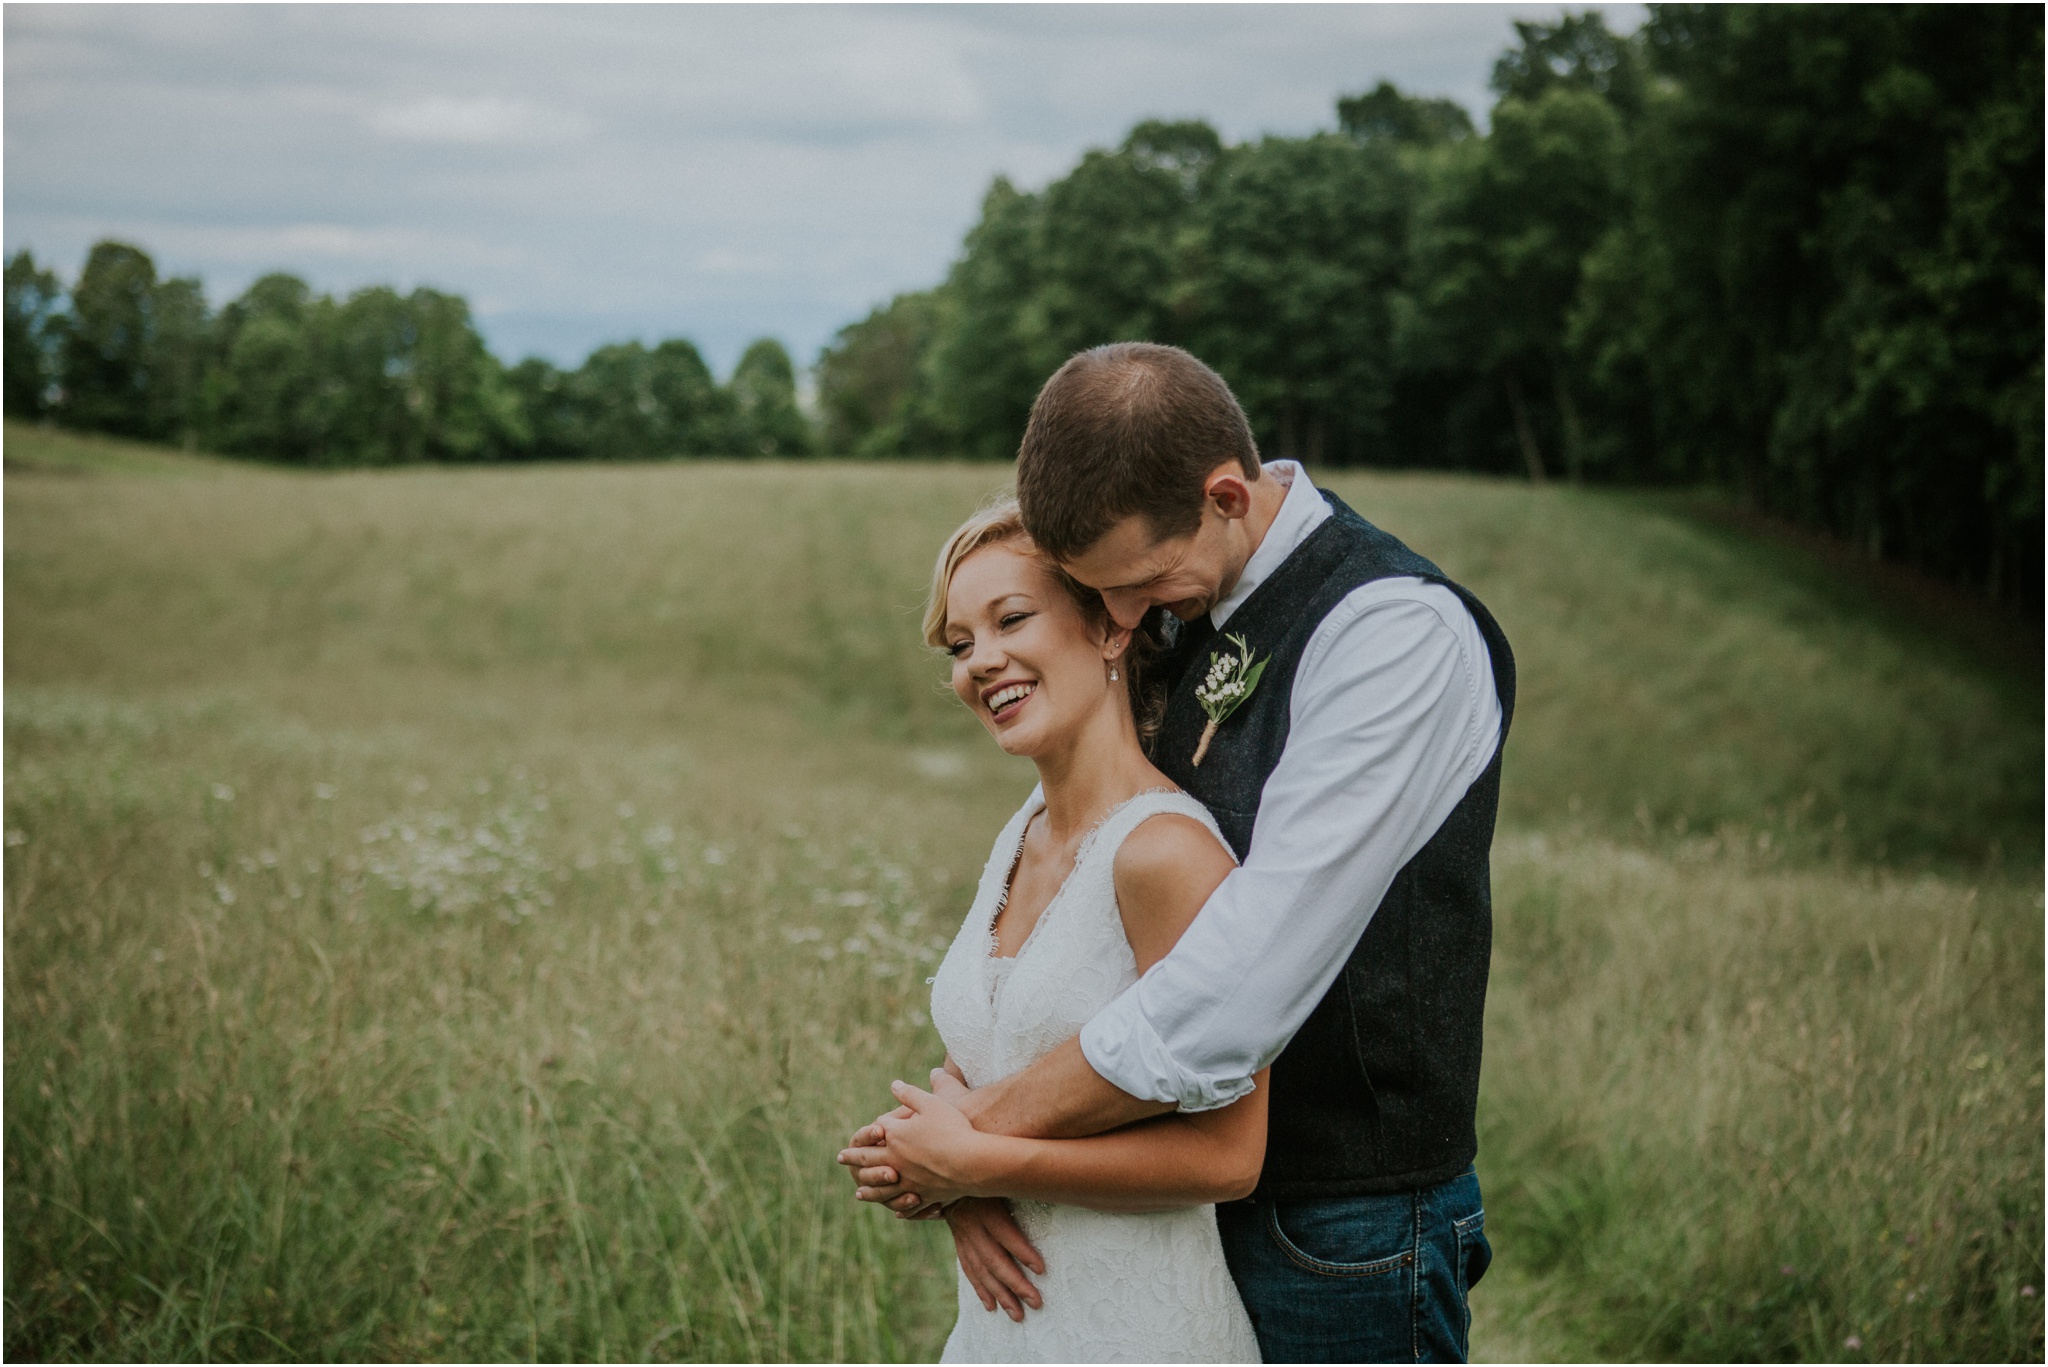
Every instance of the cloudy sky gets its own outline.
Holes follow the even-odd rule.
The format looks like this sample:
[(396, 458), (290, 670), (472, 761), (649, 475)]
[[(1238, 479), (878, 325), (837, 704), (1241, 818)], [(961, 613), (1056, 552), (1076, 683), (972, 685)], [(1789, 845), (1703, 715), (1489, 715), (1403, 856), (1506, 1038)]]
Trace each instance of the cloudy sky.
[[(164, 273), (198, 273), (217, 304), (268, 270), (289, 270), (337, 293), (368, 284), (430, 285), (467, 295), (500, 356), (538, 353), (572, 365), (600, 341), (690, 336), (722, 374), (753, 336), (778, 335), (805, 364), (838, 327), (897, 292), (941, 278), (993, 175), (1036, 188), (1145, 117), (1206, 117), (1231, 141), (1332, 127), (1334, 100), (1384, 79), (1485, 110), (1485, 80), (1515, 17), (1553, 18), (1557, 5), (1044, 6), (14, 5), (5, 6), (5, 250), (29, 247), (70, 280), (92, 241), (114, 234), (151, 250)], [(1609, 24), (1633, 29), (1640, 7), (1619, 6)]]

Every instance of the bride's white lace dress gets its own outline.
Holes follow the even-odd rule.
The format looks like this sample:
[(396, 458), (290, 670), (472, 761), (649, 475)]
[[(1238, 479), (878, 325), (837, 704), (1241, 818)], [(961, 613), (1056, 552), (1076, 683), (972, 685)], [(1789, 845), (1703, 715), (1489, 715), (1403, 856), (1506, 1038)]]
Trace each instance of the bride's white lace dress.
[[(945, 1362), (1257, 1362), (1257, 1342), (1225, 1262), (1211, 1205), (1147, 1214), (1115, 1214), (1019, 1199), (1011, 1203), (1019, 1224), (1043, 1256), (1047, 1272), (1035, 1278), (1044, 1302), (1020, 1323), (985, 1309), (962, 1273), (957, 1322), (942, 1355)], [(981, 1086), (1022, 1069), (1075, 1034), (1092, 1015), (1137, 979), (1135, 960), (1122, 925), (1112, 877), (1116, 852), (1129, 833), (1153, 814), (1186, 814), (1217, 830), (1206, 809), (1184, 793), (1145, 792), (1114, 809), (1081, 844), (1074, 868), (1013, 959), (995, 958), (993, 929), (1029, 819), (1044, 805), (1036, 790), (997, 838), (971, 910), (934, 979), (931, 1017), (970, 1085)]]

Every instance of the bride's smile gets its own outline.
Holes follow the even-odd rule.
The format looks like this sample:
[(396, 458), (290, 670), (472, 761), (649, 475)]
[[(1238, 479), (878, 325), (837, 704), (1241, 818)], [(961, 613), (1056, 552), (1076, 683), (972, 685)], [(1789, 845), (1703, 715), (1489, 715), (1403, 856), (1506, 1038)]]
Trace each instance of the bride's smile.
[(1044, 558), (1018, 544), (1006, 542), (980, 547), (958, 563), (947, 593), (943, 640), (952, 660), (952, 688), (1008, 754), (1035, 758), (1075, 741), (1116, 715), (1126, 690), (1114, 672), (1128, 635), (1101, 616), (1092, 621)]
[(1037, 689), (1036, 682), (1025, 681), (998, 685), (982, 691), (983, 700), (993, 719), (1000, 725), (1014, 718), (1017, 712)]

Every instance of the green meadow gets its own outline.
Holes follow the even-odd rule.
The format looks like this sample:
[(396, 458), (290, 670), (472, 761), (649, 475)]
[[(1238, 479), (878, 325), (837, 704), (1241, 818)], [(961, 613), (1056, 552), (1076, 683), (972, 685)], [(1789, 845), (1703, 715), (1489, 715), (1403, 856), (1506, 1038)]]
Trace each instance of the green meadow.
[[(933, 1359), (954, 1315), (946, 1235), (857, 1206), (833, 1155), (847, 1133), (940, 1056), (925, 989), (997, 828), (1033, 782), (956, 707), (916, 622), (935, 546), (1007, 473), (976, 464), (697, 463), (294, 473), (9, 426), (5, 454), (5, 1345), (14, 1359)], [(2042, 709), (2039, 628), (1823, 554), (1686, 499), (1452, 477), (1333, 472), (1331, 487), (1477, 590), (1506, 626), (1522, 673), (1495, 858), (1496, 934), (1478, 1159), (1497, 1262), (1473, 1297), (1480, 1358), (2038, 1360), (2043, 1352)]]

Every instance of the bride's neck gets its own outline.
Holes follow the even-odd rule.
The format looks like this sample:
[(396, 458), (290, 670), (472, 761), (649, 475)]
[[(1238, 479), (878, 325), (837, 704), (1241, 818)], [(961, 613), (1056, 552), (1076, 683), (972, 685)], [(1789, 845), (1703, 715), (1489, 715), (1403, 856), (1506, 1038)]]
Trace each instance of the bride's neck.
[(1128, 707), (1106, 706), (1057, 751), (1035, 758), (1044, 797), (1048, 833), (1061, 842), (1092, 827), (1113, 807), (1149, 787), (1157, 786), (1166, 781), (1144, 756)]

